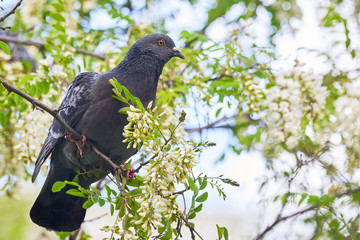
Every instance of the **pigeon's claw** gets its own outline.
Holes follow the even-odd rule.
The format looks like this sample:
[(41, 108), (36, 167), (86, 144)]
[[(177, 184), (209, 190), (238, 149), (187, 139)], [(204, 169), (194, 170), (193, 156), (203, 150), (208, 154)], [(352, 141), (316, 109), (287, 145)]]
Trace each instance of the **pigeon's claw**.
[(125, 169), (126, 164), (122, 164), (118, 166), (120, 167), (118, 171), (119, 171), (119, 175), (120, 174), (124, 173), (124, 176), (127, 181), (130, 178), (128, 177), (135, 178), (135, 174), (134, 169), (131, 165), (129, 168), (130, 169)]
[(65, 135), (65, 139), (76, 144), (77, 148), (77, 150), (79, 154), (80, 157), (83, 157), (83, 150), (85, 143), (87, 139), (86, 135), (84, 134), (82, 134), (82, 138), (81, 140), (75, 139), (77, 138), (72, 137), (69, 135)]

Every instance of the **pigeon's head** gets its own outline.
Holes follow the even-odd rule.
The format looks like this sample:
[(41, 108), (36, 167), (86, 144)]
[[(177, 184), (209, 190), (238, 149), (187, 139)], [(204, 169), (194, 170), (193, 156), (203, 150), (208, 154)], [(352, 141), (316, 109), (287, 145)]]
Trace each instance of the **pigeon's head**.
[(136, 42), (130, 49), (134, 51), (142, 57), (147, 57), (156, 59), (165, 63), (169, 61), (173, 57), (178, 57), (184, 59), (184, 55), (176, 48), (174, 43), (172, 39), (168, 36), (164, 34), (159, 33), (150, 34), (145, 36)]

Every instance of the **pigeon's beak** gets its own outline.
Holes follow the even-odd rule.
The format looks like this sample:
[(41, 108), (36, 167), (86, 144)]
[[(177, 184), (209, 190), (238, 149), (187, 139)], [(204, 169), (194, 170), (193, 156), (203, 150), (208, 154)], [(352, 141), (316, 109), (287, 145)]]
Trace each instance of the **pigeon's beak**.
[(175, 47), (172, 48), (173, 55), (180, 58), (185, 59), (185, 56)]

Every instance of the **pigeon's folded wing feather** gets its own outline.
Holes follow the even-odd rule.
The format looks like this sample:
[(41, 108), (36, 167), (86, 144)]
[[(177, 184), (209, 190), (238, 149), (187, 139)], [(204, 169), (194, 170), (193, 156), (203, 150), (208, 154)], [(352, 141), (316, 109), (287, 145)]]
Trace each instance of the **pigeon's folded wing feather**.
[[(97, 79), (97, 73), (91, 72), (85, 72), (79, 74), (70, 85), (67, 94), (59, 107), (58, 113), (61, 118), (68, 124), (72, 127), (76, 126), (75, 125), (82, 116), (89, 106), (91, 99), (93, 87)], [(53, 150), (61, 137), (63, 137), (66, 133), (66, 131), (60, 123), (55, 119), (54, 119), (52, 124), (49, 130), (49, 133), (45, 141), (37, 159), (35, 165), (35, 169), (32, 178), (33, 182), (36, 178), (42, 165)]]

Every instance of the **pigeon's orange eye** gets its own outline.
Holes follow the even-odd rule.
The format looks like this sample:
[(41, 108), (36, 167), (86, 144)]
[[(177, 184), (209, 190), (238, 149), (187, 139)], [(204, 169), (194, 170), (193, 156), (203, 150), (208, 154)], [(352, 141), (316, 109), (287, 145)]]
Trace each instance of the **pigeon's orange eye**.
[(162, 39), (160, 40), (158, 40), (158, 45), (161, 46), (165, 45), (165, 41)]

